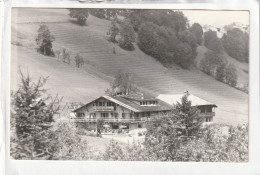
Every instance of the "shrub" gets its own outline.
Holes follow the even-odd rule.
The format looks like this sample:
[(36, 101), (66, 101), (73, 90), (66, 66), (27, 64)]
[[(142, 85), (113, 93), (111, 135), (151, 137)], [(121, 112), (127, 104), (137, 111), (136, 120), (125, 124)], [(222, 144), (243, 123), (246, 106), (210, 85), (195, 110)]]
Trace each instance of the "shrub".
[(131, 10), (130, 13), (127, 18), (130, 20), (133, 25), (135, 30), (138, 31), (140, 26), (145, 22), (151, 22), (159, 26), (163, 26), (169, 28), (175, 32), (186, 30), (188, 21), (187, 19), (182, 12), (178, 11), (168, 10)]
[(80, 53), (77, 53), (76, 57), (75, 55), (75, 66), (78, 68), (82, 67), (84, 65), (84, 61), (83, 57), (78, 54)]
[(201, 45), (203, 40), (202, 35), (203, 37), (203, 30), (200, 24), (198, 23), (194, 23), (189, 29), (190, 32), (196, 37), (197, 43), (198, 44), (200, 44)]
[(70, 64), (70, 57), (71, 53), (69, 52), (70, 51), (65, 48), (62, 48), (61, 55), (62, 61), (65, 63)]
[(223, 53), (223, 49), (224, 51), (221, 40), (218, 38), (214, 38), (212, 39), (208, 42), (208, 43), (206, 47), (211, 50), (217, 53)]
[(206, 128), (203, 132), (203, 136), (198, 139), (194, 139), (181, 146), (181, 147), (178, 151), (177, 155), (181, 158), (181, 161), (192, 161), (215, 162), (248, 162), (248, 125), (239, 126), (235, 127), (231, 126), (220, 126), (216, 125)]
[(204, 33), (204, 45), (209, 49), (219, 54), (219, 53), (223, 53), (223, 49), (224, 51), (221, 40), (217, 37), (217, 33), (214, 31), (210, 30)]
[(215, 31), (209, 30), (210, 31), (206, 31), (204, 34), (204, 45), (207, 47), (212, 39), (218, 38), (217, 37), (217, 33)]
[(236, 87), (237, 81), (237, 71), (234, 65), (233, 64), (229, 64), (226, 69), (226, 83), (233, 87)]
[(222, 63), (224, 64), (220, 64), (216, 69), (216, 73), (215, 76), (216, 80), (223, 82), (225, 82), (226, 72), (226, 64)]
[(61, 56), (62, 52), (60, 50), (56, 50), (55, 53), (55, 55), (59, 60), (60, 58), (62, 55)]
[(38, 47), (38, 52), (39, 52), (44, 55), (50, 56), (54, 56), (54, 54), (52, 48), (52, 43), (55, 39), (55, 38), (51, 33), (46, 25), (40, 25), (39, 29), (38, 30), (38, 34), (36, 38), (36, 44), (37, 44), (39, 48)]
[(222, 40), (223, 45), (227, 54), (232, 57), (238, 60), (238, 61), (247, 62), (248, 62), (249, 50), (249, 37), (247, 33), (243, 33), (240, 29), (236, 28), (234, 28), (232, 29), (227, 31), (227, 33), (223, 35)]
[(69, 12), (70, 10), (69, 16), (73, 18), (77, 18), (77, 22), (78, 24), (84, 26), (82, 25), (86, 25), (86, 21), (89, 15), (89, 10), (85, 8), (77, 8), (73, 9), (69, 9)]
[(106, 15), (106, 9), (89, 9), (89, 13), (92, 15), (102, 19), (105, 19), (106, 17), (105, 13)]
[(141, 144), (137, 143), (128, 144), (127, 146), (123, 146), (121, 145), (117, 142), (113, 140), (111, 140), (105, 151), (102, 155), (102, 160), (119, 161), (157, 161), (155, 154), (148, 151), (148, 149), (144, 148)]
[(160, 35), (161, 31), (160, 33), (161, 28), (155, 24), (151, 23), (144, 23), (140, 28), (138, 32), (138, 45), (141, 50), (145, 53), (157, 59), (161, 62), (163, 63), (167, 63), (166, 56), (167, 53), (169, 49), (168, 48), (169, 46), (165, 37)]
[(193, 57), (193, 52), (191, 46), (187, 43), (179, 43), (176, 48), (174, 62), (179, 65), (183, 68), (187, 69), (188, 68), (189, 68), (193, 61), (194, 55)]
[(119, 27), (118, 29), (117, 25), (115, 21), (112, 21), (111, 24), (111, 26), (107, 34), (108, 36), (108, 41), (115, 43), (117, 42), (116, 37), (117, 36), (119, 32)]
[[(201, 70), (207, 74), (212, 76), (215, 77), (215, 72), (217, 68), (218, 70), (218, 74), (220, 74), (223, 72), (221, 72), (224, 67), (226, 63), (226, 62), (222, 54), (219, 54), (215, 52), (211, 51), (207, 51), (205, 54), (205, 58), (203, 58), (200, 62), (200, 66)], [(219, 76), (221, 75), (217, 75)]]
[(116, 75), (115, 79), (113, 83), (111, 83), (111, 87), (110, 88), (106, 90), (106, 93), (110, 95), (117, 95), (117, 93), (121, 93), (122, 95), (137, 94), (138, 94), (139, 91), (137, 87), (135, 86), (133, 78), (133, 75), (129, 73), (118, 72)]
[(106, 148), (105, 153), (103, 155), (103, 159), (106, 160), (114, 160), (112, 161), (119, 160), (123, 160), (124, 158), (123, 150), (121, 146), (118, 144), (119, 143), (113, 140), (111, 140), (109, 144)]
[(75, 127), (75, 125), (66, 119), (58, 120), (52, 132), (53, 134), (53, 138), (51, 143), (50, 144), (55, 146), (56, 150), (54, 155), (54, 159), (61, 160), (87, 160), (96, 159), (93, 148), (89, 146), (88, 142), (85, 138), (78, 134), (78, 128)]
[(124, 49), (130, 51), (134, 50), (134, 46), (133, 43), (135, 42), (135, 38), (136, 38), (134, 30), (131, 24), (127, 21), (123, 21), (120, 26), (120, 31), (119, 46)]
[(197, 41), (195, 36), (188, 30), (186, 30), (179, 32), (178, 35), (179, 42), (186, 43), (191, 47), (192, 51), (192, 59), (194, 59), (197, 55), (197, 50), (196, 52), (197, 46)]

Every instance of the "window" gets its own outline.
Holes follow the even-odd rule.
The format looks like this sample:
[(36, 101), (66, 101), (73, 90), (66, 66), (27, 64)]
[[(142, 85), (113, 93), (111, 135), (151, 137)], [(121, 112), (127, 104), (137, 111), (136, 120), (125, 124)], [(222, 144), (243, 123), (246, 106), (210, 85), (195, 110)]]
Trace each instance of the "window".
[(102, 102), (99, 102), (99, 106), (102, 106)]
[(107, 118), (108, 117), (108, 113), (101, 113), (101, 117), (103, 118)]
[(114, 113), (111, 113), (111, 117), (114, 117)]
[(107, 106), (114, 106), (114, 103), (112, 102), (107, 102)]
[(213, 118), (211, 117), (206, 117), (206, 122), (212, 122), (213, 120)]
[(122, 113), (122, 118), (124, 118), (125, 117), (125, 113)]
[(116, 119), (117, 117), (118, 119), (118, 113), (114, 113)]
[(130, 118), (134, 117), (133, 116), (132, 112), (131, 114), (130, 112)]
[(85, 117), (85, 113), (78, 113), (78, 117)]

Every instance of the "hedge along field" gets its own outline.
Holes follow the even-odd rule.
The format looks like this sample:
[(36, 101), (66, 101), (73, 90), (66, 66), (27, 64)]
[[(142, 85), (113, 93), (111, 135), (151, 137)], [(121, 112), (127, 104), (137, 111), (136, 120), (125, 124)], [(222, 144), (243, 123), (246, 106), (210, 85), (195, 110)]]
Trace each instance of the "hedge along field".
[[(98, 74), (106, 80), (105, 75), (112, 77), (119, 71), (129, 72), (134, 74), (135, 80), (138, 86), (155, 94), (164, 93), (183, 93), (184, 90), (189, 90), (191, 93), (211, 102), (215, 103), (218, 107), (216, 111), (217, 115), (213, 121), (220, 123), (232, 124), (234, 125), (248, 121), (248, 95), (229, 86), (219, 82), (195, 68), (191, 68), (191, 70), (184, 70), (175, 65), (171, 68), (166, 68), (153, 58), (141, 52), (135, 44), (135, 51), (126, 51), (119, 48), (118, 46), (108, 42), (105, 37), (112, 22), (100, 19), (90, 15), (87, 21), (87, 26), (80, 26), (73, 23), (73, 19), (68, 16), (69, 11), (62, 9), (51, 9), (56, 12), (50, 13), (49, 9), (47, 14), (44, 10), (32, 10), (28, 12), (28, 8), (26, 13), (19, 13), (25, 15), (21, 17), (32, 16), (40, 11), (40, 16), (44, 19), (46, 24), (56, 39), (54, 42), (54, 49), (64, 47), (68, 49), (74, 54), (79, 53), (83, 56), (85, 63), (92, 65), (91, 69), (85, 64), (83, 68), (88, 72), (96, 70), (94, 76)], [(34, 43), (34, 38), (38, 28), (41, 23), (28, 21), (23, 23), (15, 23), (12, 33), (12, 40), (18, 39), (22, 42)], [(88, 88), (85, 89), (83, 84), (81, 91), (73, 92), (65, 93), (68, 98), (80, 99), (87, 94), (94, 97), (98, 93), (94, 94), (90, 94)], [(44, 12), (50, 18), (62, 15), (62, 21), (58, 23), (52, 21), (48, 22), (44, 16)], [(22, 62), (26, 62), (26, 55), (27, 53), (26, 48), (14, 50), (18, 55), (21, 53), (25, 54)], [(81, 82), (81, 71), (77, 70), (76, 71), (80, 71), (72, 77), (73, 81)], [(94, 82), (91, 87), (99, 86), (98, 82)], [(44, 60), (43, 56), (40, 56), (39, 62)], [(38, 57), (38, 53), (34, 52), (34, 57)], [(115, 48), (116, 54), (113, 53), (113, 47)], [(33, 56), (28, 54), (29, 58)], [(74, 88), (72, 84), (70, 89)], [(74, 59), (74, 55), (70, 58)], [(100, 89), (95, 90), (100, 92)], [(53, 59), (49, 57), (47, 59)]]

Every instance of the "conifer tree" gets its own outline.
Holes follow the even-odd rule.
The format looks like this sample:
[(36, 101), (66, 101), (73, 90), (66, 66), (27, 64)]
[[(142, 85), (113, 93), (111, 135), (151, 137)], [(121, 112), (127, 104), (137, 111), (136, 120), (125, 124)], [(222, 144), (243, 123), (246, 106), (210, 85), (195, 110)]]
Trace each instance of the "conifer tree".
[(14, 157), (18, 159), (49, 159), (53, 156), (54, 148), (49, 145), (51, 138), (50, 129), (54, 120), (53, 118), (55, 114), (58, 114), (60, 108), (59, 104), (60, 100), (57, 95), (54, 99), (50, 96), (46, 95), (46, 91), (43, 87), (46, 82), (47, 78), (40, 77), (37, 82), (33, 82), (29, 74), (25, 75), (20, 69), (20, 73), (21, 81), (18, 89), (13, 95), (13, 113), (12, 117), (14, 117), (12, 120), (16, 132), (17, 140), (16, 146), (14, 149)]
[(38, 30), (38, 34), (36, 38), (36, 42), (39, 48), (38, 47), (38, 51), (44, 55), (50, 56), (54, 56), (54, 54), (52, 48), (52, 43), (55, 39), (55, 38), (51, 33), (47, 26), (45, 25), (40, 25), (39, 29)]
[(185, 94), (181, 99), (181, 100), (180, 104), (178, 101), (177, 103), (174, 107), (173, 113), (177, 116), (179, 116), (180, 120), (179, 119), (180, 124), (179, 131), (185, 136), (193, 136), (198, 134), (200, 127), (203, 121), (203, 118), (198, 115), (199, 110), (198, 109), (196, 106), (192, 106), (191, 101), (188, 100), (188, 98), (189, 94)]

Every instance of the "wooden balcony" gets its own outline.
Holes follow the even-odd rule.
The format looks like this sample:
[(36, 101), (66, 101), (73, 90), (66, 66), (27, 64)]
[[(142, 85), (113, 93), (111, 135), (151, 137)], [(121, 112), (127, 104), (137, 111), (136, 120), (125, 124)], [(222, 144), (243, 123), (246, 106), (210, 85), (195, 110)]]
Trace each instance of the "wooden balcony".
[(103, 112), (110, 111), (114, 111), (114, 107), (112, 106), (94, 106), (93, 110), (99, 112), (105, 111)]
[(150, 119), (144, 118), (98, 118), (100, 119), (94, 118), (78, 117), (74, 118), (72, 118), (70, 119), (74, 122), (94, 122), (94, 123), (98, 121), (99, 120), (104, 120), (104, 122), (136, 122), (147, 121)]
[(205, 112), (203, 113), (199, 113), (199, 116), (204, 117), (211, 117), (215, 116), (215, 112)]

